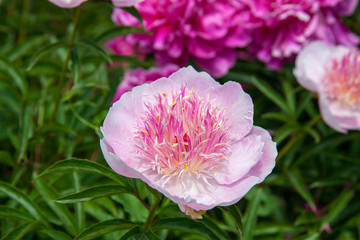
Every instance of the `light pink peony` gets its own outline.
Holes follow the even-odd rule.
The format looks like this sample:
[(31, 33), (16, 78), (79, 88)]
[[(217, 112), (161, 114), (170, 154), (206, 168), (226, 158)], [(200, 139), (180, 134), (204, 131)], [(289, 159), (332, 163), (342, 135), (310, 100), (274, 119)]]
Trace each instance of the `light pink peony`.
[(137, 3), (142, 1), (144, 0), (112, 0), (113, 3), (115, 7), (129, 7), (133, 6)]
[(306, 46), (300, 53), (296, 60), (296, 66), (294, 70), (294, 74), (301, 85), (309, 90), (316, 92), (319, 96), (319, 104), (323, 120), (331, 127), (337, 131), (345, 133), (350, 129), (360, 130), (360, 53), (358, 49), (341, 46), (333, 46), (321, 41), (315, 41)]
[(49, 0), (49, 1), (58, 6), (64, 8), (73, 8), (78, 6), (84, 2), (88, 1), (86, 0)]
[(272, 141), (268, 132), (260, 127), (253, 126), (253, 104), (250, 96), (243, 91), (240, 84), (231, 81), (221, 85), (205, 72), (197, 72), (190, 66), (179, 70), (167, 78), (163, 77), (149, 84), (145, 84), (133, 88), (131, 92), (124, 93), (121, 97), (110, 109), (101, 129), (103, 136), (100, 142), (105, 159), (114, 171), (126, 177), (139, 178), (178, 204), (181, 210), (193, 218), (200, 218), (205, 211), (216, 206), (226, 206), (236, 203), (256, 184), (260, 183), (273, 169), (277, 155), (276, 144)]
[[(250, 35), (250, 29), (254, 27), (255, 23), (251, 23), (248, 7), (239, 0), (188, 0), (182, 1), (160, 0), (147, 0), (135, 5), (143, 18), (145, 29), (152, 33), (147, 35), (141, 34), (133, 34), (131, 38), (134, 45), (139, 45), (154, 53), (157, 63), (161, 65), (171, 62), (183, 67), (190, 59), (194, 60), (197, 64), (214, 76), (217, 77), (223, 76), (234, 64), (237, 57), (236, 48), (243, 47), (247, 45), (251, 40)], [(112, 18), (116, 24), (121, 25), (141, 27), (137, 19), (121, 9), (115, 9)]]
[(133, 70), (129, 70), (125, 72), (123, 80), (122, 80), (117, 89), (113, 100), (113, 103), (119, 100), (122, 95), (126, 92), (131, 91), (132, 88), (139, 85), (146, 83), (150, 83), (162, 77), (167, 77), (169, 76), (177, 70), (180, 68), (176, 65), (172, 64), (168, 64), (163, 67), (153, 67), (147, 70), (142, 68), (137, 68)]
[(348, 46), (356, 46), (359, 42), (359, 38), (351, 32), (340, 20), (340, 16), (348, 16), (352, 14), (359, 0), (264, 0), (254, 1), (246, 0), (249, 4), (253, 16), (262, 22), (262, 26), (253, 31), (253, 40), (249, 47), (249, 51), (258, 57), (258, 59), (266, 63), (269, 68), (278, 69), (284, 61), (292, 60), (301, 49), (309, 42), (315, 40), (322, 40), (334, 44), (340, 44)]

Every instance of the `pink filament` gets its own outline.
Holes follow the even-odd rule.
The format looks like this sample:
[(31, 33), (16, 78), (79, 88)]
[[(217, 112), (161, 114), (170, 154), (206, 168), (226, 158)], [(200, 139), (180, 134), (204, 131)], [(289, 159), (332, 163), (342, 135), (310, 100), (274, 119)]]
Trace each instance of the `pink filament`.
[(360, 53), (355, 49), (350, 51), (341, 58), (335, 59), (332, 61), (327, 70), (327, 73), (324, 79), (324, 91), (330, 99), (339, 101), (344, 107), (349, 107), (354, 109), (360, 107)]
[(169, 96), (165, 93), (157, 95), (155, 103), (145, 103), (146, 109), (142, 117), (142, 121), (137, 123), (137, 130), (135, 140), (135, 148), (141, 159), (145, 160), (149, 165), (154, 170), (165, 179), (164, 184), (173, 177), (177, 176), (180, 180), (185, 176), (195, 176), (202, 179), (207, 183), (207, 179), (214, 176), (221, 161), (226, 160), (228, 151), (229, 131), (228, 121), (224, 116), (224, 110), (219, 106), (215, 107), (211, 105), (209, 97), (205, 98), (200, 97), (195, 90), (186, 92), (186, 88), (183, 86), (180, 91)]

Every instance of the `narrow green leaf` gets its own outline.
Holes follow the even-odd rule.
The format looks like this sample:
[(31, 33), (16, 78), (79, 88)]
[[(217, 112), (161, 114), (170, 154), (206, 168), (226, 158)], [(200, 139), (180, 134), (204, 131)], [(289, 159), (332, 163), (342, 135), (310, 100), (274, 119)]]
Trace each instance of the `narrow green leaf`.
[(200, 221), (195, 221), (188, 218), (165, 218), (158, 220), (152, 227), (153, 230), (156, 231), (164, 229), (186, 231), (199, 234), (201, 235), (205, 234), (207, 235), (209, 239), (221, 239), (215, 234), (214, 234), (212, 230), (208, 228)]
[(6, 182), (0, 181), (0, 191), (4, 192), (7, 195), (22, 205), (35, 219), (42, 220), (44, 219), (39, 209), (26, 195), (16, 188)]
[(322, 220), (321, 228), (320, 231), (322, 231), (325, 225), (331, 223), (346, 207), (349, 202), (353, 197), (355, 193), (354, 190), (350, 189), (344, 189), (341, 194), (330, 204), (329, 209), (330, 209)]
[(290, 112), (286, 103), (284, 99), (267, 84), (265, 82), (261, 81), (254, 77), (252, 79), (252, 84), (256, 86), (258, 89), (260, 91), (269, 99), (273, 102), (279, 107), (286, 113), (288, 113)]
[(79, 83), (80, 81), (80, 59), (78, 55), (77, 49), (76, 47), (72, 47), (71, 49), (71, 53), (72, 67), (74, 81), (75, 85)]
[(0, 55), (0, 70), (6, 72), (14, 81), (21, 91), (21, 92), (24, 96), (25, 99), (28, 93), (28, 85), (23, 72), (6, 58)]
[(135, 235), (142, 235), (142, 233), (141, 229), (137, 226), (133, 228), (132, 228), (124, 234), (123, 234), (119, 240), (126, 240), (130, 238), (131, 237), (134, 237), (132, 238), (133, 240)]
[(48, 168), (37, 177), (38, 178), (51, 174), (58, 172), (65, 171), (72, 171), (72, 170), (85, 172), (97, 174), (105, 176), (119, 183), (123, 183), (126, 182), (126, 178), (123, 177), (119, 175), (110, 169), (106, 167), (95, 162), (90, 161), (85, 159), (81, 159), (71, 158), (72, 159), (68, 159), (57, 162)]
[(305, 201), (309, 204), (313, 211), (316, 211), (316, 206), (314, 200), (309, 191), (305, 188), (305, 184), (302, 179), (300, 173), (298, 169), (294, 167), (295, 168), (290, 169), (287, 175), (289, 179), (295, 188), (298, 193), (302, 196)]
[(28, 221), (29, 222), (34, 220), (34, 218), (29, 215), (28, 214), (28, 213), (9, 207), (5, 206), (0, 206), (0, 218), (5, 219), (10, 219), (17, 220)]
[(75, 238), (74, 240), (84, 240), (93, 239), (103, 235), (121, 230), (128, 229), (132, 228), (137, 226), (137, 225), (129, 221), (120, 219), (112, 219), (114, 220), (109, 220), (95, 224), (86, 229)]
[(289, 117), (283, 114), (284, 113), (273, 112), (270, 112), (266, 113), (260, 116), (263, 118), (268, 119), (272, 119), (283, 122), (288, 123), (289, 121)]
[[(85, 225), (85, 212), (83, 204), (84, 203), (78, 202), (75, 205), (75, 212), (77, 221), (77, 232), (81, 232), (83, 229)], [(75, 192), (79, 192), (81, 187), (80, 184), (80, 180), (77, 172), (75, 171), (73, 171), (74, 187)]]
[(95, 41), (98, 43), (101, 43), (110, 39), (112, 39), (121, 36), (133, 33), (143, 33), (145, 32), (143, 29), (135, 27), (123, 26), (118, 26), (109, 30), (108, 30), (97, 37)]
[(45, 230), (41, 230), (41, 232), (47, 235), (48, 237), (49, 235), (49, 239), (58, 240), (72, 240), (72, 238), (67, 234), (65, 232), (53, 230), (47, 229), (43, 229)]
[(104, 58), (107, 62), (112, 63), (112, 60), (109, 55), (103, 48), (99, 46), (95, 43), (88, 41), (80, 41), (75, 43), (75, 46), (83, 47), (91, 49), (91, 50), (99, 55)]
[(249, 240), (253, 238), (253, 233), (257, 219), (258, 214), (258, 210), (261, 198), (262, 192), (263, 190), (259, 188), (252, 190), (256, 192), (254, 198), (249, 201), (250, 202), (247, 208), (247, 210), (244, 219), (244, 239)]
[(30, 60), (28, 65), (26, 69), (26, 71), (30, 71), (35, 65), (43, 56), (52, 52), (58, 49), (59, 48), (66, 46), (66, 43), (64, 42), (57, 42), (46, 46), (39, 51), (40, 52), (35, 53), (31, 59)]
[(20, 160), (26, 159), (26, 158), (25, 154), (27, 149), (28, 141), (32, 136), (33, 132), (32, 110), (31, 106), (25, 106), (25, 110), (24, 108), (21, 124), (21, 135), (20, 140), (21, 138), (20, 145), (20, 150), (18, 158), (18, 162)]
[(132, 192), (129, 188), (119, 185), (98, 185), (100, 186), (91, 187), (83, 190), (79, 192), (66, 195), (55, 200), (56, 202), (65, 204), (70, 203), (74, 203), (86, 201), (89, 201), (97, 198), (109, 196), (121, 193), (132, 193)]
[(23, 224), (17, 227), (11, 231), (2, 238), (2, 240), (19, 240), (23, 239), (24, 236), (29, 232), (35, 228), (38, 223), (39, 222), (35, 222), (29, 223), (30, 222)]
[(202, 223), (204, 223), (208, 228), (212, 230), (214, 234), (216, 234), (219, 239), (221, 239), (225, 240), (229, 239), (229, 238), (223, 230), (210, 218), (205, 215), (204, 217), (203, 215)]
[(41, 34), (43, 35), (33, 37), (28, 39), (22, 43), (18, 45), (14, 48), (7, 54), (10, 61), (14, 61), (21, 57), (22, 56), (28, 53), (30, 54), (33, 49), (35, 49), (42, 44), (43, 44), (48, 41), (49, 41), (49, 36), (45, 35)]
[(289, 80), (290, 79), (283, 79), (282, 82), (283, 92), (286, 98), (287, 103), (288, 107), (289, 110), (292, 116), (295, 116), (296, 108), (296, 102), (294, 89)]
[(276, 131), (276, 135), (274, 137), (274, 141), (278, 144), (279, 144), (286, 138), (291, 135), (291, 134), (294, 130), (293, 126), (287, 125), (284, 126), (280, 128)]
[(52, 200), (58, 197), (58, 194), (44, 182), (40, 179), (37, 179), (35, 182), (36, 188), (46, 203), (56, 214), (61, 220), (70, 234), (75, 235), (75, 231), (76, 231), (75, 225), (74, 218), (67, 208), (67, 207), (62, 204), (56, 203)]
[(237, 231), (239, 232), (240, 238), (241, 240), (244, 239), (243, 236), (243, 232), (244, 228), (242, 220), (242, 216), (240, 211), (236, 205), (235, 203), (234, 205), (232, 205), (225, 208), (228, 210), (224, 212), (228, 213), (231, 216), (236, 225)]

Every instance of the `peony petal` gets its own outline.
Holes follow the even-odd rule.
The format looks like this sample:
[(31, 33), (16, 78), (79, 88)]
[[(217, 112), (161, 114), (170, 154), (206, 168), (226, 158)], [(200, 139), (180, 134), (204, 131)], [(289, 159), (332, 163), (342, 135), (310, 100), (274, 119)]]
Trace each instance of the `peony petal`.
[(294, 74), (298, 81), (304, 88), (317, 92), (319, 91), (319, 84), (321, 84), (321, 80), (325, 72), (327, 61), (331, 54), (331, 51), (329, 47), (326, 43), (320, 41), (316, 41), (307, 45), (299, 54), (296, 60), (295, 65)]
[(84, 2), (88, 0), (49, 0), (49, 1), (58, 6), (64, 8), (72, 8), (77, 7)]
[(323, 119), (326, 124), (335, 130), (342, 133), (347, 133), (347, 130), (340, 126), (330, 109), (330, 107), (329, 105), (331, 104), (325, 96), (321, 95), (319, 97), (319, 105), (321, 114)]

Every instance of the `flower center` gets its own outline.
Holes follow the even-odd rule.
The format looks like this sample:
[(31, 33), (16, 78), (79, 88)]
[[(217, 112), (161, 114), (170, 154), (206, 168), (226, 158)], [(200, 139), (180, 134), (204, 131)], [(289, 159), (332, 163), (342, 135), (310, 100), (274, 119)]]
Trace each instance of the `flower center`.
[(324, 91), (330, 99), (334, 100), (339, 101), (342, 106), (347, 107), (353, 109), (360, 107), (360, 53), (355, 49), (350, 51), (341, 58), (334, 59), (328, 67), (326, 75), (324, 79)]
[(226, 160), (228, 152), (229, 131), (228, 121), (224, 116), (225, 109), (218, 106), (212, 106), (209, 97), (201, 98), (195, 90), (186, 92), (184, 85), (180, 91), (169, 96), (164, 93), (157, 95), (153, 103), (145, 103), (146, 109), (136, 127), (135, 147), (139, 157), (147, 162), (150, 167), (165, 179), (164, 184), (172, 178), (177, 177), (181, 180), (187, 176), (196, 176), (197, 179), (202, 179), (205, 183), (209, 184), (207, 179), (212, 178), (216, 172), (219, 165), (222, 161)]

